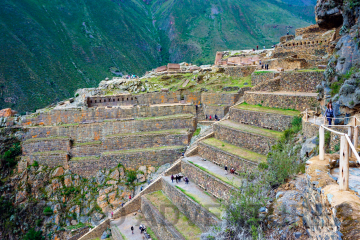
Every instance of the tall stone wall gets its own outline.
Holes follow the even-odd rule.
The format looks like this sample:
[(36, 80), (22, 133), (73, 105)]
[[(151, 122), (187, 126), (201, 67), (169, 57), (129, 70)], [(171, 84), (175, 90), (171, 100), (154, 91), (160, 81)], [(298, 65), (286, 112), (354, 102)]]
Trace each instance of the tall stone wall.
[(201, 157), (206, 159), (221, 166), (228, 166), (228, 168), (234, 167), (235, 168), (237, 172), (251, 172), (255, 167), (256, 169), (258, 164), (257, 162), (253, 162), (239, 157), (230, 153), (223, 151), (222, 150), (206, 144), (202, 142), (201, 141), (198, 145), (198, 153)]
[(205, 106), (204, 107), (204, 114), (208, 116), (208, 117), (211, 116), (213, 121), (215, 117), (216, 114), (219, 119), (223, 118), (228, 112), (230, 107), (228, 106), (209, 105), (207, 105)]
[(109, 135), (119, 134), (123, 133), (142, 132), (156, 131), (168, 129), (176, 129), (181, 128), (193, 130), (195, 129), (196, 125), (195, 119), (190, 115), (189, 116), (175, 117), (171, 118), (159, 119), (133, 120), (113, 121), (100, 123), (84, 124), (77, 124), (66, 126), (61, 126), (31, 127), (25, 128), (27, 132), (24, 137), (24, 139), (42, 137), (40, 138), (55, 136), (66, 136), (76, 140), (78, 142), (86, 142), (97, 141)]
[(79, 240), (89, 240), (97, 238), (99, 238), (102, 234), (107, 228), (110, 228), (110, 219), (106, 219), (106, 220), (102, 222), (97, 226), (81, 237), (80, 236)]
[(252, 86), (255, 86), (262, 82), (272, 79), (278, 76), (279, 73), (270, 71), (256, 71), (251, 74), (251, 82)]
[(262, 82), (257, 85), (250, 90), (252, 91), (261, 91), (272, 92), (279, 91), (281, 89), (280, 82), (280, 78), (279, 77), (265, 81)]
[(67, 152), (63, 151), (51, 151), (49, 152), (37, 152), (30, 155), (26, 157), (29, 164), (33, 164), (35, 160), (36, 161), (40, 164), (42, 165), (46, 165), (50, 167), (62, 166), (66, 168), (68, 168), (68, 166), (69, 156)]
[(71, 138), (66, 137), (63, 137), (59, 138), (41, 138), (29, 139), (23, 142), (22, 143), (22, 151), (23, 155), (26, 155), (34, 152), (38, 152), (59, 151), (64, 151), (68, 152), (69, 151), (71, 146), (70, 139)]
[(317, 100), (315, 95), (302, 95), (290, 94), (286, 95), (266, 94), (261, 94), (247, 91), (244, 95), (244, 99), (246, 103), (253, 105), (261, 104), (263, 106), (275, 108), (288, 109), (293, 109), (303, 111), (307, 108), (313, 107), (318, 105)]
[(292, 121), (293, 117), (293, 116), (275, 114), (271, 113), (244, 110), (233, 107), (230, 111), (230, 119), (233, 121), (246, 124), (250, 124), (256, 126), (264, 128), (267, 128), (279, 131), (283, 131), (289, 127)]
[(33, 117), (29, 116), (21, 122), (25, 126), (31, 126), (42, 125), (46, 126), (62, 124), (89, 123), (98, 122), (102, 122), (108, 120), (114, 120), (134, 118), (147, 117), (152, 117), (165, 116), (179, 114), (191, 114), (196, 115), (195, 105), (187, 105), (183, 105), (143, 106), (139, 106), (127, 108), (122, 108), (118, 107), (108, 108), (102, 107), (98, 108), (78, 109), (56, 110), (52, 110), (48, 112), (41, 113)]
[(260, 154), (266, 155), (270, 150), (272, 145), (276, 144), (277, 139), (256, 134), (250, 133), (232, 128), (219, 124), (215, 124), (213, 127), (215, 134), (215, 138), (243, 148), (245, 148)]
[(305, 59), (295, 58), (288, 57), (284, 57), (282, 58), (278, 58), (267, 60), (264, 61), (264, 64), (268, 64), (270, 69), (276, 69), (280, 68), (287, 69), (301, 69), (311, 67), (315, 67), (313, 66), (309, 66), (309, 65)]
[(166, 181), (166, 180), (162, 179), (163, 191), (170, 200), (179, 210), (203, 231), (207, 231), (211, 226), (219, 224), (221, 222), (216, 217), (199, 204), (194, 201), (186, 196), (186, 195)]
[(229, 66), (225, 67), (225, 71), (224, 73), (232, 77), (245, 77), (250, 75), (255, 71), (256, 67), (257, 66), (251, 65), (253, 66)]
[(86, 177), (90, 176), (94, 176), (99, 170), (105, 168), (110, 169), (122, 164), (125, 168), (130, 169), (136, 169), (140, 166), (159, 166), (163, 165), (167, 163), (172, 163), (181, 156), (185, 149), (184, 147), (172, 147), (174, 148), (157, 149), (151, 150), (151, 149), (140, 151), (142, 150), (134, 151), (104, 152), (99, 158), (95, 158), (91, 157), (78, 160), (69, 161), (69, 167), (72, 172)]
[(170, 222), (166, 220), (156, 207), (152, 205), (152, 204), (146, 197), (142, 196), (141, 199), (141, 211), (144, 215), (152, 230), (156, 235), (159, 239), (166, 240), (171, 240), (176, 239), (185, 240), (185, 239), (173, 226)]
[(238, 93), (202, 93), (201, 98), (201, 100), (202, 104), (207, 105), (215, 105), (213, 104), (220, 105), (234, 105), (238, 100), (240, 96)]
[(310, 92), (316, 92), (316, 86), (326, 79), (324, 79), (324, 72), (320, 71), (299, 72), (295, 71), (289, 71), (285, 72), (282, 72), (281, 75), (280, 85), (282, 90), (285, 91), (289, 91)]
[(181, 173), (188, 177), (191, 182), (193, 182), (198, 185), (203, 189), (214, 196), (219, 199), (226, 200), (230, 199), (230, 195), (231, 191), (234, 191), (234, 188), (228, 184), (225, 183), (221, 181), (217, 178), (196, 167), (192, 164), (185, 160), (183, 160), (181, 166)]

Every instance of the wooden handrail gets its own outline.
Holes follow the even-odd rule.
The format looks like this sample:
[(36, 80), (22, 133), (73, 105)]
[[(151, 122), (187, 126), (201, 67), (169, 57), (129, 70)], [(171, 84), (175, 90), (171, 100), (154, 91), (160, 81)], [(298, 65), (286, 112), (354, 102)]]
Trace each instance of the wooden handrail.
[[(327, 130), (336, 134), (341, 135), (339, 136), (344, 136), (345, 134), (346, 133), (341, 133), (336, 131), (324, 126), (325, 125), (322, 125), (320, 126)], [(352, 126), (347, 126), (350, 127)]]
[(354, 155), (359, 163), (360, 163), (360, 157), (357, 152), (355, 147), (352, 143), (351, 140), (348, 135), (345, 134), (345, 137), (349, 145), (352, 150), (352, 151), (354, 154)]

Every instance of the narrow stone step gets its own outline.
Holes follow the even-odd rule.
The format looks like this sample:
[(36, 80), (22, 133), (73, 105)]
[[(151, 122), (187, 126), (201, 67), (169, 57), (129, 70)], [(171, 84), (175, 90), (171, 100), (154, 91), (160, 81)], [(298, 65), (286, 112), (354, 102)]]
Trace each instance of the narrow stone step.
[(198, 155), (203, 158), (216, 164), (222, 167), (226, 165), (226, 166), (235, 168), (237, 172), (248, 172), (257, 167), (258, 164), (266, 161), (266, 156), (260, 154), (228, 143), (215, 138), (208, 138), (199, 143)]
[(297, 110), (302, 111), (313, 106), (317, 101), (317, 93), (299, 92), (257, 92), (247, 91), (244, 95), (244, 101), (249, 104), (254, 105), (260, 105), (268, 107), (284, 109), (293, 109)]
[(289, 127), (294, 117), (299, 115), (301, 111), (291, 110), (286, 110), (261, 106), (257, 105), (251, 105), (246, 103), (242, 103), (242, 104), (235, 106), (230, 109), (230, 120), (238, 123), (257, 126), (258, 127), (279, 131), (283, 131)]
[[(153, 230), (157, 232), (157, 235), (161, 236), (161, 239), (200, 239), (201, 232), (203, 231), (188, 218), (184, 214), (164, 193), (164, 192), (160, 190), (155, 192), (148, 194), (142, 197), (141, 201), (142, 201), (141, 205), (142, 211), (148, 220), (150, 225)], [(181, 193), (179, 193), (179, 198), (181, 197)]]
[(213, 127), (215, 134), (215, 138), (246, 149), (262, 154), (267, 154), (270, 150), (272, 145), (276, 144), (282, 135), (282, 133), (277, 131), (256, 127), (256, 126), (241, 124), (229, 120), (225, 120), (220, 122)]
[[(235, 174), (229, 174), (230, 171), (226, 172), (223, 167), (217, 165), (210, 161), (207, 161), (199, 156), (191, 156), (193, 157), (182, 158), (181, 171), (184, 176), (188, 177), (190, 181), (196, 184), (207, 193), (208, 193), (220, 200), (228, 200), (232, 192), (242, 186), (242, 179)], [(229, 170), (232, 166), (228, 166)]]

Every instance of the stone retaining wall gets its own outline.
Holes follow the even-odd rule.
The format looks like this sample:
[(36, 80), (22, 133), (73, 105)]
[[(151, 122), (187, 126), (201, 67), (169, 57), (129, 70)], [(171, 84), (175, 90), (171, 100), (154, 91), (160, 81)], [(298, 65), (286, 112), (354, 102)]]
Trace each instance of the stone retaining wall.
[(166, 240), (171, 240), (176, 239), (185, 240), (185, 239), (173, 226), (170, 222), (166, 220), (156, 207), (152, 205), (152, 204), (146, 197), (142, 196), (141, 199), (141, 211), (144, 215), (147, 221), (150, 225), (151, 229), (156, 235), (159, 239)]
[(90, 176), (94, 176), (99, 170), (105, 168), (110, 169), (116, 167), (119, 163), (123, 165), (127, 169), (136, 169), (140, 166), (146, 165), (147, 166), (159, 166), (163, 165), (167, 163), (171, 163), (181, 156), (185, 149), (185, 147), (177, 148), (154, 150), (131, 152), (123, 152), (103, 153), (100, 158), (92, 158), (73, 161), (69, 161), (69, 167), (73, 173), (81, 175), (86, 177)]
[(211, 194), (217, 198), (224, 200), (228, 200), (230, 198), (230, 194), (232, 190), (236, 190), (231, 186), (223, 182), (217, 178), (213, 176), (198, 168), (192, 164), (185, 160), (183, 160), (181, 166), (181, 173), (188, 177), (191, 182), (193, 182), (199, 186), (207, 192)]
[(238, 100), (240, 96), (238, 93), (207, 93), (203, 92), (201, 96), (201, 100), (202, 104), (209, 105), (215, 104), (218, 105), (234, 105)]
[(286, 72), (282, 72), (280, 76), (281, 76), (280, 87), (281, 85), (281, 90), (286, 91), (312, 92), (316, 92), (316, 86), (326, 79), (324, 79), (324, 72), (322, 71), (299, 72), (295, 71), (288, 71)]
[(268, 113), (255, 111), (251, 111), (238, 109), (234, 107), (230, 109), (230, 119), (235, 122), (243, 123), (265, 128), (268, 128), (279, 131), (283, 131), (289, 127), (294, 117), (292, 116), (285, 115), (281, 115), (274, 113)]
[(186, 196), (186, 195), (176, 188), (168, 183), (166, 180), (162, 179), (163, 191), (169, 199), (186, 217), (203, 231), (207, 231), (211, 226), (219, 224), (221, 222), (216, 217), (199, 204), (194, 201)]
[(251, 82), (252, 86), (255, 86), (261, 83), (262, 82), (275, 78), (279, 73), (270, 71), (256, 71), (251, 74)]
[(33, 117), (29, 116), (21, 122), (24, 126), (41, 125), (48, 126), (56, 124), (70, 124), (86, 122), (103, 122), (104, 120), (115, 119), (125, 119), (141, 117), (150, 117), (165, 116), (179, 114), (191, 114), (196, 115), (195, 105), (184, 104), (184, 105), (146, 106), (137, 106), (129, 108), (123, 108), (117, 107), (109, 108), (101, 107), (97, 108), (79, 109), (56, 110), (52, 110), (48, 112), (38, 114)]
[(216, 123), (213, 127), (215, 134), (215, 138), (243, 148), (245, 148), (260, 154), (266, 155), (270, 150), (272, 145), (276, 144), (277, 139), (260, 135), (255, 134), (239, 130), (222, 125)]
[(250, 90), (252, 91), (263, 91), (272, 92), (279, 91), (281, 89), (280, 82), (280, 78), (276, 78), (265, 81), (262, 82), (257, 85)]
[(264, 64), (268, 64), (270, 69), (275, 69), (279, 68), (288, 69), (301, 69), (309, 67), (313, 67), (312, 66), (308, 66), (308, 64), (306, 60), (304, 59), (287, 57), (285, 58), (279, 58), (267, 60), (264, 61)]
[(68, 168), (68, 166), (69, 156), (67, 152), (63, 151), (52, 151), (48, 152), (37, 152), (30, 155), (26, 157), (29, 164), (33, 164), (36, 160), (39, 164), (44, 165), (51, 167), (62, 166), (66, 168)]
[(319, 125), (313, 124), (309, 122), (304, 122), (306, 121), (302, 120), (302, 129), (303, 135), (307, 138), (311, 138), (318, 135), (319, 133)]
[(228, 112), (230, 107), (228, 106), (223, 106), (211, 105), (207, 105), (202, 107), (204, 107), (204, 114), (208, 116), (208, 117), (211, 116), (213, 121), (215, 117), (215, 113), (219, 119), (223, 118)]
[(308, 108), (318, 105), (317, 101), (316, 96), (289, 95), (264, 94), (261, 94), (247, 91), (249, 92), (245, 92), (244, 97), (245, 102), (252, 105), (256, 105), (260, 104), (267, 107), (286, 109), (293, 109), (303, 111)]
[(220, 165), (221, 166), (228, 166), (228, 168), (234, 167), (235, 168), (237, 172), (250, 172), (255, 168), (257, 168), (258, 163), (243, 159), (237, 156), (214, 147), (206, 144), (202, 142), (198, 143), (198, 153), (202, 158)]
[(181, 128), (194, 130), (196, 126), (195, 117), (194, 119), (190, 114), (189, 117), (178, 117), (162, 119), (133, 120), (114, 121), (99, 123), (71, 125), (69, 126), (58, 126), (52, 127), (48, 126), (44, 127), (32, 127), (26, 128), (26, 132), (24, 139), (55, 136), (66, 136), (79, 142), (86, 142), (97, 141), (106, 136), (123, 133), (141, 132), (156, 131), (170, 129), (177, 129)]
[(71, 158), (72, 157), (76, 157), (95, 156), (100, 156), (104, 149), (101, 141), (93, 141), (95, 142), (84, 143), (86, 144), (79, 143), (81, 144), (74, 144), (70, 151)]
[(99, 238), (106, 229), (110, 228), (110, 219), (107, 219), (101, 223), (97, 226), (81, 237), (80, 236), (79, 240), (89, 240), (97, 238)]
[(225, 70), (225, 72), (224, 73), (232, 77), (245, 77), (251, 75), (255, 70), (257, 66), (228, 66), (224, 68)]
[(69, 151), (71, 146), (70, 141), (70, 139), (65, 137), (66, 138), (58, 138), (38, 139), (30, 139), (26, 141), (22, 142), (22, 151), (23, 155), (29, 154), (34, 152), (38, 152), (59, 151), (64, 151), (68, 152)]

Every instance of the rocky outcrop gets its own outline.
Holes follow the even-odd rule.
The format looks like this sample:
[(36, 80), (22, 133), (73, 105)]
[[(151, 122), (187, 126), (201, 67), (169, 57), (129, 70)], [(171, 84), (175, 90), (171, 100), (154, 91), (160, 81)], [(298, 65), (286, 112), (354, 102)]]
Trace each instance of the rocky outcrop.
[(338, 27), (342, 25), (343, 18), (341, 10), (343, 2), (343, 0), (319, 0), (315, 8), (316, 20), (317, 24), (322, 28), (330, 29), (336, 27)]

